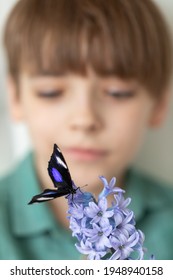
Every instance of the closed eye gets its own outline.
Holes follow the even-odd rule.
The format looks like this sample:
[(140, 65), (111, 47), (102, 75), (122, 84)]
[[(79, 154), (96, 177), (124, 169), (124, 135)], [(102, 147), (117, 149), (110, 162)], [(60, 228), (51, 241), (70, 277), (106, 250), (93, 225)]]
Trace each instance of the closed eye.
[(135, 91), (107, 91), (108, 96), (113, 97), (115, 99), (122, 100), (131, 98), (135, 96), (135, 94), (136, 96)]
[(63, 93), (63, 91), (61, 90), (52, 90), (48, 91), (50, 90), (46, 91), (46, 90), (44, 91), (39, 91), (36, 93), (38, 97), (42, 98), (53, 99), (59, 97), (61, 97)]

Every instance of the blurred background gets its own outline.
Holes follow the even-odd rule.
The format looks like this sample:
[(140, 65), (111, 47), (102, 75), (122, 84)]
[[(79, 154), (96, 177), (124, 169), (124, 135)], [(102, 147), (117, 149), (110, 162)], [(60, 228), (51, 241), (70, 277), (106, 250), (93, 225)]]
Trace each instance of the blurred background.
[[(28, 151), (30, 148), (30, 143), (26, 128), (22, 123), (17, 124), (12, 122), (9, 115), (7, 103), (6, 84), (5, 78), (6, 74), (6, 66), (5, 57), (2, 40), (3, 28), (6, 18), (11, 8), (17, 0), (0, 0), (0, 176), (4, 174), (13, 167), (15, 163), (21, 159)], [(156, 129), (153, 131), (149, 131), (147, 137), (146, 142), (142, 150), (134, 164), (136, 166), (145, 172), (152, 175), (173, 185), (173, 92), (170, 104), (170, 109), (165, 123), (161, 129)], [(173, 0), (153, 0), (158, 4), (165, 15), (173, 33)]]

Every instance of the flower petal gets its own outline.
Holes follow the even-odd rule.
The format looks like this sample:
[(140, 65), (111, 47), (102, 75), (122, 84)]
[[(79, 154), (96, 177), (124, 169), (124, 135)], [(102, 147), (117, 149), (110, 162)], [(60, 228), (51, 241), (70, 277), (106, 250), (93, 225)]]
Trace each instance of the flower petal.
[(107, 200), (104, 196), (103, 198), (99, 200), (98, 205), (99, 207), (103, 212), (106, 211), (107, 207)]
[(100, 209), (99, 208), (96, 204), (97, 203), (91, 202), (90, 201), (88, 208), (87, 206), (84, 210), (84, 212), (88, 217), (92, 218), (96, 217), (94, 216), (98, 214), (96, 213), (98, 213)]

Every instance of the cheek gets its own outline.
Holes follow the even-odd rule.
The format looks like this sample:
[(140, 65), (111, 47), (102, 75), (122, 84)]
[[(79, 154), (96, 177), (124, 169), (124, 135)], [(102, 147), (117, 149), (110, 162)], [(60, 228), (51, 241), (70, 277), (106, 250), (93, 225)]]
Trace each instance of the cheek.
[(140, 142), (144, 137), (146, 133), (149, 126), (150, 116), (151, 118), (152, 107), (147, 103), (146, 105), (142, 106), (142, 105), (137, 107), (136, 110), (132, 111), (129, 119), (129, 123), (128, 125), (129, 129), (128, 133), (132, 136), (133, 134), (133, 138)]
[(126, 165), (130, 164), (132, 162), (144, 141), (148, 125), (149, 120), (150, 112), (148, 108), (145, 109), (141, 106), (137, 106), (135, 107), (134, 107), (130, 110), (125, 112), (117, 117), (115, 122), (114, 125), (112, 123), (111, 131), (113, 132), (112, 139), (114, 139), (114, 144), (112, 140), (112, 142), (114, 146), (115, 156), (114, 154), (115, 160), (117, 157), (117, 162), (119, 162), (119, 164)]
[(34, 146), (39, 144), (40, 143), (49, 142), (52, 144), (58, 133), (56, 132), (61, 130), (60, 126), (61, 124), (62, 123), (58, 121), (58, 119), (62, 120), (61, 119), (58, 113), (59, 111), (54, 108), (36, 103), (32, 102), (28, 103), (24, 102), (23, 105), (24, 116), (24, 120), (28, 128)]
[(134, 157), (141, 147), (145, 138), (146, 133), (147, 129), (147, 124), (144, 118), (140, 118), (136, 117), (136, 118), (132, 120), (134, 121), (129, 123), (128, 120), (126, 124), (126, 128), (124, 131), (124, 136), (122, 140), (122, 143), (124, 143), (124, 150), (126, 151), (126, 155), (133, 159)]

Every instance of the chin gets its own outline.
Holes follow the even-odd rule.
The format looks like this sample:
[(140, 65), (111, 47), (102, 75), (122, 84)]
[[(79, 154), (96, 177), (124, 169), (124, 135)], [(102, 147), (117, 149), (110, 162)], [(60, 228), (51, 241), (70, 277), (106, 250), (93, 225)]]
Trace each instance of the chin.
[(101, 176), (102, 174), (96, 172), (95, 174), (95, 171), (93, 175), (93, 173), (86, 172), (86, 169), (83, 176), (82, 175), (80, 172), (77, 172), (76, 176), (72, 176), (74, 177), (72, 178), (75, 184), (80, 187), (83, 188), (83, 191), (95, 193), (99, 193), (97, 192), (101, 190), (101, 188), (102, 184), (99, 178), (100, 174)]

